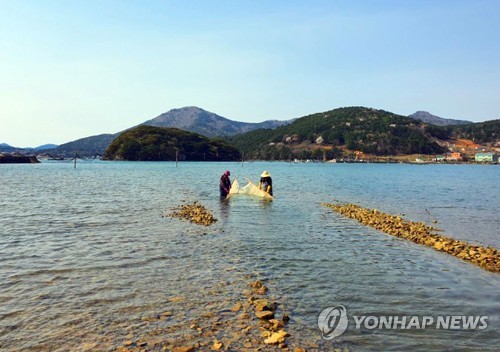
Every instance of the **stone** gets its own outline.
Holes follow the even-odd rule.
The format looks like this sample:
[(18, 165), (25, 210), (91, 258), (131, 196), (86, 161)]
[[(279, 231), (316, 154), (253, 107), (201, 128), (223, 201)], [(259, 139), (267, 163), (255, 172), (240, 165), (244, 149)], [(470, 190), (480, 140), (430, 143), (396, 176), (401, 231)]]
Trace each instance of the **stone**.
[(264, 343), (267, 344), (280, 344), (285, 342), (285, 338), (288, 334), (283, 330), (280, 330), (280, 331), (273, 333), (272, 333), (270, 337), (264, 340)]
[(213, 347), (212, 345), (211, 350), (219, 350), (223, 347), (223, 343), (217, 340), (214, 340), (213, 343)]
[(84, 343), (82, 346), (82, 350), (85, 351), (92, 351), (96, 349), (97, 344), (95, 343)]
[(232, 308), (231, 306), (231, 311), (236, 312), (237, 312), (242, 308), (242, 304), (239, 302), (237, 302)]
[(260, 295), (264, 295), (266, 294), (268, 290), (266, 286), (263, 286), (259, 288), (254, 291), (255, 293)]
[(283, 327), (284, 327), (284, 323), (281, 321), (277, 319), (270, 319), (269, 322), (270, 323), (272, 324), (272, 328), (273, 330), (277, 330)]
[(175, 303), (181, 302), (185, 300), (185, 298), (181, 296), (176, 296), (178, 297), (172, 297), (168, 299), (170, 302)]
[(192, 346), (186, 346), (182, 347), (174, 347), (172, 350), (172, 352), (190, 352), (194, 351), (194, 347)]
[(254, 302), (255, 307), (256, 311), (265, 311), (263, 310), (275, 311), (277, 307), (276, 303), (272, 302), (270, 302), (267, 300), (263, 299), (259, 299)]
[(251, 287), (255, 289), (258, 289), (262, 287), (263, 285), (261, 281), (259, 280), (256, 281), (252, 283), (251, 282)]
[(255, 313), (257, 317), (257, 318), (266, 320), (271, 319), (274, 317), (274, 312), (270, 311), (259, 311)]

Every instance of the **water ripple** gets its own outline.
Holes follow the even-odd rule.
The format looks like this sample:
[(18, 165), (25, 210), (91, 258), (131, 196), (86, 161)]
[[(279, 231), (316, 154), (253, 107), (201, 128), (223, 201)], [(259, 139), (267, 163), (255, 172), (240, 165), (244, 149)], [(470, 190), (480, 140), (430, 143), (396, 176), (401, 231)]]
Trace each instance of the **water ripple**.
[[(226, 164), (216, 163), (183, 163), (178, 169), (167, 163), (103, 163), (87, 164), (77, 171), (59, 164), (44, 163), (36, 167), (4, 168), (0, 176), (0, 346), (3, 351), (49, 350), (54, 351), (79, 350), (85, 342), (94, 341), (101, 350), (112, 350), (131, 333), (146, 333), (149, 325), (141, 320), (167, 310), (200, 316), (210, 308), (224, 316), (228, 301), (237, 297), (247, 288), (246, 274), (258, 275), (269, 286), (271, 296), (285, 305), (293, 320), (288, 327), (293, 339), (320, 343), (322, 351), (333, 347), (321, 339), (317, 325), (318, 314), (326, 307), (343, 304), (351, 314), (489, 315), (493, 326), (500, 321), (499, 291), (500, 283), (498, 276), (436, 251), (391, 237), (330, 212), (319, 204), (337, 198), (405, 216), (414, 221), (436, 221), (446, 234), (498, 246), (498, 201), (484, 201), (500, 199), (497, 189), (498, 168), (464, 169), (458, 181), (453, 167), (407, 168), (403, 165), (293, 165), (281, 163)], [(336, 346), (359, 351), (408, 349), (426, 351), (445, 350), (452, 346), (466, 350), (494, 350), (498, 330), (492, 328), (473, 335), (458, 331), (405, 331), (401, 333), (349, 329)], [(270, 203), (242, 197), (220, 202), (217, 195), (217, 177), (227, 167), (237, 177), (257, 175), (264, 169), (272, 170), (276, 185), (276, 200)], [(160, 216), (184, 201), (200, 201), (214, 212), (219, 221), (214, 227), (206, 228)], [(184, 333), (182, 325), (189, 318), (179, 313), (160, 327), (172, 329), (168, 339)], [(175, 304), (168, 299), (180, 296), (184, 301)]]

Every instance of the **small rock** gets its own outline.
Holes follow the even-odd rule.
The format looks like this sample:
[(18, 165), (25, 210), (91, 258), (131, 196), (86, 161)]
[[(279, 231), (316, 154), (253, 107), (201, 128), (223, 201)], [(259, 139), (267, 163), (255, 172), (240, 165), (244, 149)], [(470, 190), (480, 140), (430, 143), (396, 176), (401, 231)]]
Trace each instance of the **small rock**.
[(277, 303), (266, 301), (268, 300), (262, 299), (264, 300), (259, 300), (255, 301), (255, 307), (257, 311), (262, 311), (266, 310), (271, 311), (275, 311), (277, 307), (276, 304)]
[(277, 319), (270, 319), (269, 321), (272, 325), (273, 330), (277, 330), (283, 327), (284, 327), (284, 323), (281, 321)]
[(237, 312), (241, 309), (242, 305), (240, 302), (237, 302), (231, 309), (231, 311), (236, 312)]
[(274, 312), (270, 311), (260, 311), (255, 313), (258, 318), (266, 320), (271, 319), (274, 317)]
[(172, 350), (172, 352), (191, 352), (195, 349), (194, 348), (193, 346), (186, 346), (182, 347), (174, 347)]
[(214, 340), (213, 342), (213, 346), (210, 348), (213, 350), (218, 350), (222, 348), (223, 347), (223, 343), (217, 340)]
[(257, 294), (261, 295), (265, 295), (267, 293), (268, 289), (266, 286), (263, 286), (259, 288), (254, 291)]
[(95, 350), (95, 349), (97, 345), (96, 343), (84, 343), (82, 346), (82, 350), (85, 351), (91, 351)]
[(173, 303), (177, 303), (185, 300), (185, 298), (181, 296), (176, 296), (178, 297), (173, 297), (168, 299), (169, 301)]
[(285, 339), (285, 336), (287, 336), (287, 334), (285, 331), (281, 330), (273, 334), (268, 338), (264, 340), (265, 345), (266, 344), (279, 344), (284, 343)]
[(245, 348), (251, 348), (253, 346), (251, 342), (245, 342), (244, 345)]
[(258, 289), (262, 287), (263, 285), (261, 281), (259, 280), (256, 281), (252, 283), (251, 282), (251, 287), (255, 289)]

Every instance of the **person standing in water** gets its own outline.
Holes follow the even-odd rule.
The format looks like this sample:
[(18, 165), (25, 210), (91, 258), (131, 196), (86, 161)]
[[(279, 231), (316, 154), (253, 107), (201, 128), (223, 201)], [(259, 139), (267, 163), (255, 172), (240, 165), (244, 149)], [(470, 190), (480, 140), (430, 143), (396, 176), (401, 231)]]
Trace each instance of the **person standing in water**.
[(229, 176), (230, 176), (230, 171), (228, 170), (226, 170), (220, 178), (220, 196), (223, 197), (227, 197), (231, 187), (231, 184)]
[(261, 175), (260, 182), (259, 180), (258, 188), (266, 192), (273, 197), (272, 180), (271, 176), (268, 171), (264, 171)]

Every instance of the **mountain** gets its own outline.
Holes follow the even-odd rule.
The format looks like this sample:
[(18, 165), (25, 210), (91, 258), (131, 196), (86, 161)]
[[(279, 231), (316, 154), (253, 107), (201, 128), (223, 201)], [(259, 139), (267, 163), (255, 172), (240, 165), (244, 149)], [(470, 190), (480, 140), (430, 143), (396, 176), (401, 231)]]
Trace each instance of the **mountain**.
[[(280, 160), (292, 158), (305, 159), (322, 155), (328, 158), (336, 157), (343, 153), (341, 149), (354, 152), (355, 151), (379, 155), (416, 154), (431, 154), (440, 153), (445, 150), (435, 142), (435, 137), (427, 131), (427, 127), (420, 121), (385, 111), (362, 107), (346, 107), (306, 116), (296, 119), (293, 123), (270, 130), (258, 130), (228, 138), (231, 143), (243, 152), (246, 159), (263, 159)], [(441, 131), (441, 127), (431, 126)]]
[(0, 152), (13, 152), (28, 153), (32, 153), (50, 149), (57, 147), (57, 145), (53, 144), (47, 144), (34, 148), (28, 147), (24, 148), (20, 148), (11, 146), (8, 144), (4, 143), (0, 143)]
[(109, 160), (154, 161), (171, 161), (175, 160), (192, 161), (235, 161), (240, 159), (240, 154), (238, 150), (223, 141), (209, 138), (201, 135), (174, 128), (157, 127), (142, 125), (126, 131), (121, 134), (109, 145), (104, 154), (104, 159)]
[(0, 143), (0, 152), (14, 152), (19, 150), (19, 148), (14, 147), (6, 143)]
[(425, 111), (418, 111), (408, 116), (409, 117), (421, 121), (425, 123), (432, 124), (438, 126), (461, 125), (474, 123), (470, 121), (459, 120), (444, 118), (439, 117)]
[(58, 146), (59, 145), (51, 144), (45, 144), (34, 148), (33, 149), (37, 151), (41, 151), (51, 149), (57, 148)]
[[(257, 129), (264, 128), (272, 129), (290, 123), (290, 121), (286, 121), (270, 120), (259, 123), (249, 123), (234, 121), (220, 116), (197, 107), (186, 107), (178, 109), (173, 109), (139, 125), (145, 125), (157, 127), (168, 127), (177, 128), (209, 137), (229, 136), (246, 132)], [(63, 144), (54, 149), (48, 150), (49, 154), (68, 157), (73, 157), (77, 152), (80, 157), (93, 157), (97, 154), (101, 156), (110, 144), (121, 132), (113, 134), (104, 134), (93, 136), (83, 138)]]
[(185, 107), (178, 109), (173, 109), (154, 118), (143, 123), (145, 125), (160, 127), (173, 127), (200, 134), (209, 137), (229, 136), (249, 132), (249, 131), (262, 128), (271, 129), (290, 123), (290, 121), (286, 121), (270, 120), (258, 123), (250, 123), (235, 121), (228, 119), (211, 112), (209, 112), (197, 107)]
[(109, 145), (119, 134), (104, 134), (87, 137), (63, 144), (53, 149), (43, 150), (46, 152), (55, 156), (73, 157), (76, 153), (81, 157), (93, 157), (97, 155), (103, 155), (104, 152)]

